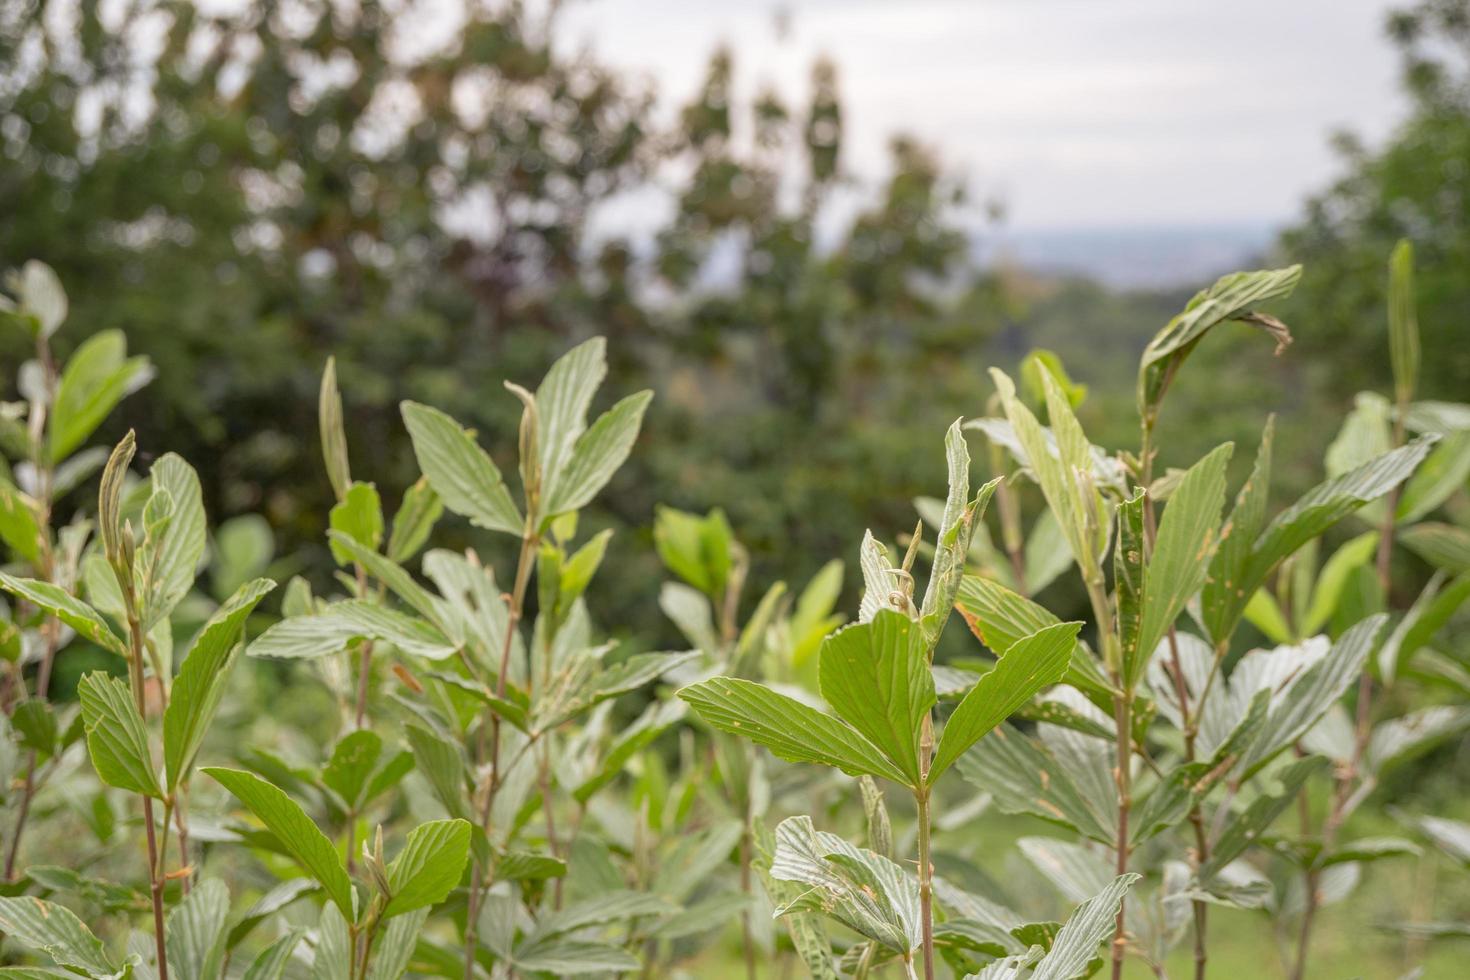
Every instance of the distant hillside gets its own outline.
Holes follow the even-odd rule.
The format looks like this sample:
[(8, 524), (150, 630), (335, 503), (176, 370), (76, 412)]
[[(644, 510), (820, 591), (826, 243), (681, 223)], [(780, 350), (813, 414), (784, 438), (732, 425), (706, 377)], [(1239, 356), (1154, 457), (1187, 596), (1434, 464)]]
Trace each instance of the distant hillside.
[(975, 239), (974, 252), (984, 266), (1000, 263), (1020, 266), (1035, 273), (1081, 275), (1115, 288), (1154, 289), (1204, 285), (1222, 273), (1256, 265), (1275, 237), (1275, 228), (1261, 225), (1148, 228), (988, 229)]

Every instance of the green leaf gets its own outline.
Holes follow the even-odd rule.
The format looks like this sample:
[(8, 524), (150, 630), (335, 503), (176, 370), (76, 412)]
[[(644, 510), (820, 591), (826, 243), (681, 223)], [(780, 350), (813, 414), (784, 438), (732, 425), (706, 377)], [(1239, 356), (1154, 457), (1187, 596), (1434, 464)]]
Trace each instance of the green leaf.
[(128, 656), (128, 645), (113, 632), (106, 622), (94, 609), (55, 585), (35, 579), (19, 578), (0, 572), (0, 587), (55, 617), (76, 631), (79, 635), (105, 649), (124, 657)]
[[(1318, 485), (1267, 524), (1246, 548), (1240, 544), (1241, 537), (1252, 535), (1252, 527), (1264, 507), (1266, 480), (1258, 478), (1269, 465), (1268, 442), (1264, 439), (1256, 470), (1243, 489), (1202, 593), (1203, 616), (1212, 639), (1219, 643), (1230, 636), (1247, 601), (1279, 562), (1365, 504), (1384, 495), (1407, 479), (1431, 448), (1434, 437), (1421, 437), (1345, 474)], [(1242, 503), (1250, 509), (1242, 516)]]
[(164, 754), (168, 788), (170, 792), (185, 778), (217, 709), (242, 639), (246, 620), (258, 604), (276, 586), (272, 580), (261, 578), (245, 584), (210, 618), (189, 651), (173, 684), (163, 719)]
[(1370, 531), (1348, 541), (1338, 548), (1324, 565), (1313, 589), (1307, 615), (1301, 625), (1302, 635), (1313, 635), (1329, 622), (1348, 579), (1353, 570), (1363, 565), (1375, 554), (1379, 538), (1378, 532)]
[(1145, 566), (1143, 598), (1138, 638), (1132, 650), (1124, 649), (1124, 675), (1130, 688), (1142, 675), (1146, 663), (1186, 604), (1200, 589), (1219, 540), (1220, 514), (1224, 504), (1225, 469), (1234, 447), (1228, 442), (1211, 451), (1187, 471), (1169, 499), (1159, 524), (1152, 556)]
[(681, 689), (678, 694), (700, 717), (719, 730), (741, 736), (768, 748), (778, 757), (790, 762), (811, 762), (834, 767), (853, 776), (868, 774), (904, 784), (908, 778), (871, 742), (844, 723), (802, 703), (751, 681), (719, 677)]
[(723, 512), (717, 508), (704, 517), (661, 505), (656, 508), (654, 528), (654, 543), (660, 558), (668, 568), (702, 593), (718, 600), (723, 594), (732, 565), (733, 535)]
[(429, 909), (423, 908), (413, 913), (395, 917), (382, 932), (374, 945), (373, 954), (367, 980), (397, 980), (404, 975), (417, 947), (418, 942), (429, 914)]
[(539, 421), (538, 444), (542, 488), (549, 488), (555, 483), (573, 455), (575, 445), (586, 430), (586, 416), (592, 400), (606, 375), (606, 343), (603, 337), (593, 337), (568, 351), (553, 363), (535, 393), (536, 412)]
[(449, 819), (422, 824), (409, 833), (405, 847), (388, 868), (391, 897), (382, 914), (385, 919), (435, 905), (444, 900), (459, 882), (468, 859), (471, 826), (465, 819)]
[(207, 543), (206, 519), (197, 472), (176, 454), (168, 453), (158, 459), (150, 470), (150, 493), (148, 510), (161, 503), (169, 513), (160, 534), (148, 533), (138, 550), (134, 565), (134, 574), (141, 597), (141, 617), (144, 630), (149, 631), (171, 613), (192, 586)]
[[(999, 657), (1020, 639), (1048, 626), (1056, 625), (1060, 620), (1042, 606), (991, 580), (975, 576), (964, 576), (957, 598), (956, 608), (975, 636)], [(1084, 645), (1078, 644), (1073, 651), (1065, 681), (1092, 696), (1110, 697), (1111, 687)]]
[(1084, 574), (1097, 567), (1105, 541), (1107, 524), (1102, 499), (1090, 477), (1093, 472), (1092, 448), (1050, 372), (1043, 372), (1042, 378), (1047, 394), (1047, 405), (1056, 444), (1054, 451), (1042, 427), (1032, 414), (1015, 396), (1014, 385), (1004, 373), (992, 368), (991, 373), (1017, 440), (1024, 450), (1029, 466), (1070, 545), (1073, 557)]
[(1470, 728), (1470, 709), (1448, 705), (1436, 705), (1419, 709), (1406, 715), (1386, 720), (1372, 730), (1364, 760), (1367, 770), (1380, 778), (1386, 771), (1421, 754), (1444, 740), (1458, 735)]
[(1394, 381), (1396, 401), (1402, 405), (1412, 400), (1418, 377), (1420, 362), (1420, 343), (1414, 292), (1414, 260), (1412, 243), (1406, 238), (1396, 244), (1389, 262), (1389, 319), (1390, 357)]
[(356, 811), (363, 801), (363, 794), (373, 773), (376, 769), (382, 750), (382, 739), (369, 729), (360, 729), (343, 736), (337, 743), (328, 762), (322, 771), (322, 782), (339, 795), (349, 809)]
[(1470, 571), (1470, 531), (1445, 523), (1422, 523), (1398, 531), (1398, 539), (1403, 545), (1430, 564), (1454, 574)]
[[(820, 917), (816, 912), (788, 912), (784, 919), (793, 945), (813, 980), (838, 980), (838, 974), (834, 968), (831, 947)], [(775, 849), (775, 841), (771, 832), (763, 822), (758, 821), (753, 825), (755, 853), (752, 863), (759, 874), (763, 887), (774, 905), (779, 907), (791, 903), (805, 888), (800, 884), (771, 878), (770, 871)]]
[(304, 896), (319, 890), (320, 885), (310, 878), (293, 878), (276, 885), (262, 895), (239, 919), (231, 928), (227, 940), (228, 947), (233, 950), (260, 924)]
[(1008, 648), (994, 669), (982, 676), (951, 715), (942, 732), (928, 778), (930, 785), (966, 751), (1044, 688), (1056, 683), (1065, 675), (1081, 622), (1058, 624), (1044, 628), (1016, 642)]
[(637, 437), (647, 405), (653, 397), (652, 392), (645, 390), (622, 399), (596, 421), (576, 442), (564, 468), (548, 483), (542, 517), (543, 523), (560, 514), (576, 510), (588, 504), (606, 484), (627, 458)]
[(1396, 516), (1398, 523), (1409, 524), (1418, 521), (1436, 509), (1465, 485), (1470, 476), (1470, 431), (1460, 430), (1446, 435), (1424, 461), (1405, 485), (1399, 500)]
[(1181, 313), (1172, 319), (1147, 345), (1141, 360), (1137, 386), (1137, 405), (1140, 416), (1149, 424), (1156, 418), (1163, 396), (1186, 357), (1211, 329), (1223, 323), (1233, 321), (1246, 323), (1264, 330), (1276, 341), (1278, 352), (1292, 341), (1290, 334), (1281, 322), (1254, 312), (1253, 307), (1260, 303), (1290, 295), (1301, 276), (1301, 266), (1295, 265), (1281, 269), (1234, 273), (1222, 277), (1209, 288), (1196, 294)]
[(94, 671), (83, 678), (78, 687), (90, 756), (100, 779), (110, 786), (156, 798), (163, 798), (153, 767), (146, 728), (127, 683), (100, 671)]
[(282, 791), (254, 774), (244, 771), (214, 767), (201, 770), (216, 780), (235, 796), (275, 835), (282, 849), (323, 885), (328, 896), (346, 918), (353, 917), (352, 886), (336, 848), (304, 811)]
[[(384, 527), (380, 496), (373, 483), (355, 482), (350, 485), (345, 495), (330, 511), (329, 520), (331, 530), (350, 537), (368, 550), (376, 551), (381, 544)], [(353, 558), (333, 539), (330, 543), (334, 558), (339, 564), (348, 565)]]
[(48, 451), (52, 464), (58, 464), (85, 442), (121, 400), (147, 384), (156, 374), (147, 357), (126, 357), (126, 337), (121, 330), (104, 330), (91, 336), (80, 345), (67, 361), (58, 385), (48, 421)]
[(249, 645), (246, 652), (251, 656), (280, 659), (311, 659), (339, 652), (354, 640), (367, 639), (390, 643), (404, 653), (432, 660), (442, 660), (454, 655), (460, 646), (447, 639), (432, 625), (409, 615), (365, 600), (346, 600), (332, 605), (325, 612), (285, 619), (274, 625)]
[(226, 923), (229, 913), (229, 892), (223, 883), (216, 879), (205, 879), (192, 889), (186, 899), (169, 916), (166, 933), (166, 954), (171, 976), (183, 980), (214, 980), (222, 975), (226, 948)]
[(428, 780), (436, 797), (450, 815), (459, 818), (468, 817), (469, 811), (466, 796), (465, 763), (457, 745), (418, 725), (408, 724), (404, 728), (418, 768)]
[(388, 558), (395, 562), (404, 562), (422, 548), (443, 512), (443, 503), (426, 478), (421, 477), (405, 493), (393, 520), (387, 551)]
[(1083, 789), (1047, 746), (1022, 734), (1010, 726), (1002, 724), (970, 751), (961, 756), (957, 763), (961, 775), (974, 786), (993, 795), (997, 807), (1006, 813), (1027, 813), (1072, 829), (1091, 839), (1110, 844), (1116, 839), (1116, 793), (1103, 796)]
[(816, 831), (810, 817), (800, 816), (785, 820), (776, 828), (776, 846), (769, 875), (776, 880), (795, 882), (808, 887), (775, 910), (778, 917), (793, 912), (819, 912), (831, 916), (853, 930), (906, 956), (922, 943), (918, 880), (893, 861), (852, 845), (836, 835)]
[(39, 559), (46, 532), (43, 528), (30, 498), (13, 486), (0, 481), (0, 539), (21, 559), (34, 565)]
[(545, 972), (562, 976), (588, 974), (622, 973), (638, 969), (643, 964), (625, 950), (606, 944), (558, 938), (518, 952), (514, 958), (514, 965), (520, 970), (530, 972)]
[(847, 626), (826, 639), (819, 654), (821, 694), (841, 718), (869, 739), (904, 776), (905, 786), (921, 786), (919, 755), (920, 727), (937, 701), (927, 658), (926, 640), (919, 625), (903, 614), (890, 610), (880, 610), (871, 622)]
[(101, 941), (67, 908), (29, 896), (0, 897), (0, 931), (21, 944), (47, 953), (58, 965), (81, 973), (96, 980), (118, 980), (129, 975), (129, 968), (118, 965), (108, 954)]
[(553, 856), (526, 852), (511, 852), (496, 861), (494, 879), (500, 881), (544, 880), (564, 877), (567, 873), (568, 868), (565, 862)]
[(1328, 769), (1328, 760), (1319, 756), (1309, 756), (1286, 766), (1272, 778), (1270, 787), (1254, 799), (1244, 811), (1227, 822), (1208, 860), (1199, 869), (1198, 875), (1201, 883), (1207, 883), (1244, 852), (1276, 819), (1291, 803), (1309, 777)]
[(947, 618), (962, 574), (976, 513), (968, 504), (970, 458), (962, 427), (963, 419), (955, 419), (946, 434), (945, 445), (948, 468), (948, 492), (938, 527), (933, 566), (921, 607), (921, 619), (926, 620), (925, 634), (931, 648), (942, 629), (944, 621), (941, 616), (932, 626), (927, 623), (938, 611)]
[(302, 938), (302, 933), (293, 931), (278, 939), (263, 950), (251, 963), (243, 976), (242, 980), (281, 980), (292, 953)]
[(1293, 683), (1281, 700), (1270, 707), (1262, 729), (1243, 754), (1238, 766), (1239, 778), (1246, 778), (1258, 771), (1269, 761), (1304, 735), (1357, 680), (1376, 644), (1386, 619), (1383, 614), (1362, 621), (1340, 637), (1325, 656), (1314, 664)]
[(22, 747), (38, 753), (42, 760), (54, 755), (60, 748), (58, 744), (59, 731), (56, 718), (49, 703), (35, 698), (20, 701), (11, 712), (10, 723), (17, 736), (17, 740)]
[(20, 312), (32, 321), (32, 330), (42, 338), (50, 338), (66, 319), (69, 306), (66, 294), (58, 276), (50, 266), (33, 258), (25, 263), (13, 283), (13, 288), (20, 302)]
[(1053, 941), (1050, 949), (1037, 965), (1031, 975), (1031, 980), (1070, 980), (1087, 974), (1089, 963), (1097, 957), (1099, 944), (1113, 934), (1119, 910), (1130, 887), (1141, 879), (1141, 875), (1130, 873), (1118, 877), (1104, 890), (1082, 904), (1068, 919)]
[(328, 357), (320, 384), (318, 413), (320, 437), (325, 467), (336, 498), (340, 501), (345, 498), (352, 483), (350, 470), (342, 401), (336, 379), (335, 358)]
[(495, 464), (469, 433), (444, 412), (406, 400), (401, 405), (401, 412), (409, 433), (420, 469), (447, 508), (485, 529), (502, 531), (520, 536), (524, 523)]

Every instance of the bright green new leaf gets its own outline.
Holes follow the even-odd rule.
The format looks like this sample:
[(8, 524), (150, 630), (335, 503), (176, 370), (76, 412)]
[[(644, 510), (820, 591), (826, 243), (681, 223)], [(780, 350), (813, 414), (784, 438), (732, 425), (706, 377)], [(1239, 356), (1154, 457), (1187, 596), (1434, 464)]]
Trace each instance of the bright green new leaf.
[(356, 810), (363, 801), (363, 793), (378, 764), (382, 750), (382, 739), (369, 729), (360, 729), (343, 736), (337, 743), (328, 762), (322, 771), (322, 781), (339, 795), (348, 808)]
[(323, 885), (327, 895), (345, 917), (353, 917), (352, 886), (337, 849), (300, 806), (274, 785), (249, 772), (215, 767), (201, 770), (220, 783), (253, 813), (277, 839), (282, 849)]
[[(384, 523), (380, 497), (374, 484), (354, 481), (349, 487), (343, 498), (331, 508), (329, 516), (330, 529), (351, 538), (365, 548), (374, 551), (380, 546), (384, 529)], [(334, 558), (339, 564), (346, 565), (351, 563), (352, 557), (333, 539), (331, 545)]]
[(340, 501), (344, 499), (352, 482), (351, 478), (342, 402), (336, 379), (335, 358), (328, 357), (323, 373), (319, 394), (318, 418), (321, 443), (326, 470), (336, 498)]
[(205, 733), (216, 712), (243, 636), (245, 622), (258, 604), (276, 586), (272, 580), (263, 578), (244, 584), (208, 621), (191, 647), (173, 684), (163, 720), (164, 747), (167, 787), (171, 792), (186, 776)]
[(464, 819), (449, 819), (422, 824), (409, 833), (404, 848), (388, 868), (391, 897), (382, 913), (384, 919), (433, 906), (444, 900), (459, 882), (469, 856), (471, 825)]
[(390, 560), (401, 563), (414, 555), (423, 547), (444, 509), (443, 503), (425, 476), (421, 477), (405, 493), (399, 507), (394, 516), (386, 554)]
[(835, 767), (851, 775), (871, 775), (908, 785), (908, 777), (866, 738), (846, 724), (796, 700), (749, 681), (719, 677), (684, 688), (677, 693), (704, 720), (720, 730), (747, 738), (770, 749), (778, 757), (790, 762), (809, 762)]
[(100, 671), (95, 671), (85, 676), (78, 686), (89, 752), (95, 769), (103, 782), (118, 788), (156, 798), (163, 797), (152, 762), (146, 729), (127, 682)]
[(951, 715), (942, 732), (928, 776), (928, 783), (932, 785), (944, 771), (972, 746), (1043, 689), (1060, 681), (1067, 671), (1081, 622), (1048, 626), (1012, 644), (1001, 657), (995, 668), (982, 676)]
[(1375, 554), (1379, 538), (1378, 532), (1370, 531), (1348, 541), (1338, 548), (1324, 565), (1313, 588), (1307, 614), (1301, 625), (1302, 636), (1317, 634), (1329, 621), (1352, 571), (1363, 565)]
[(1389, 314), (1390, 358), (1394, 379), (1395, 399), (1401, 406), (1412, 400), (1417, 382), (1420, 364), (1420, 342), (1415, 302), (1413, 245), (1407, 238), (1398, 242), (1392, 253), (1389, 264)]
[(119, 330), (105, 330), (91, 336), (81, 344), (67, 361), (59, 382), (48, 422), (48, 452), (53, 465), (60, 463), (88, 438), (121, 400), (147, 384), (156, 374), (147, 357), (126, 357), (126, 336)]
[(819, 654), (819, 677), (821, 694), (841, 718), (866, 737), (904, 774), (906, 786), (921, 786), (919, 743), (921, 725), (937, 701), (929, 666), (926, 640), (919, 625), (898, 611), (880, 610), (871, 622), (846, 626), (825, 640)]
[(447, 508), (469, 519), (478, 526), (520, 536), (524, 522), (496, 465), (468, 432), (444, 412), (406, 400), (401, 405), (401, 412), (409, 432), (419, 467)]
[(8, 483), (0, 482), (0, 539), (20, 558), (33, 564), (39, 559), (45, 534), (30, 498)]

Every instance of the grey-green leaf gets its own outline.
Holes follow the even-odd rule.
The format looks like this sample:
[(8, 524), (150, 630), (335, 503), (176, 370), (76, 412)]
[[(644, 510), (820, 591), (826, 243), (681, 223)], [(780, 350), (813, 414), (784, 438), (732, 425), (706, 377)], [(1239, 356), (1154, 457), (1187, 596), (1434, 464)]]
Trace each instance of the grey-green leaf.
[(831, 766), (854, 776), (868, 774), (904, 784), (907, 778), (877, 747), (848, 725), (800, 702), (750, 681), (719, 677), (681, 689), (678, 693), (702, 719), (720, 730), (747, 738), (770, 749), (778, 757), (790, 762), (808, 762)]
[(484, 528), (519, 535), (523, 529), (523, 520), (496, 465), (469, 433), (445, 413), (425, 405), (404, 401), (401, 406), (401, 412), (409, 433), (420, 468), (446, 507)]

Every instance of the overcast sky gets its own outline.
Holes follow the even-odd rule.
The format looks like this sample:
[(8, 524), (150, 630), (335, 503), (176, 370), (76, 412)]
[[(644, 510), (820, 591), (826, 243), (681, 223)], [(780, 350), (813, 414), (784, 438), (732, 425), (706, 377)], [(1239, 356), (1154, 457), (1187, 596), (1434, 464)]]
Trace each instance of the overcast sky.
[[(1387, 133), (1404, 107), (1396, 85), (1396, 59), (1381, 29), (1392, 3), (1381, 0), (794, 0), (781, 4), (759, 0), (578, 0), (565, 8), (562, 37), (619, 67), (640, 73), (656, 86), (665, 112), (697, 91), (710, 50), (725, 40), (736, 50), (741, 93), (768, 83), (804, 98), (811, 59), (824, 52), (838, 61), (847, 117), (845, 164), (859, 178), (882, 175), (887, 136), (903, 129), (938, 147), (949, 164), (967, 175), (976, 194), (1001, 198), (1015, 229), (1277, 224), (1293, 217), (1304, 194), (1324, 185), (1337, 172), (1328, 134), (1344, 126), (1374, 141)], [(786, 9), (789, 27), (781, 39), (775, 28), (777, 10)]]

